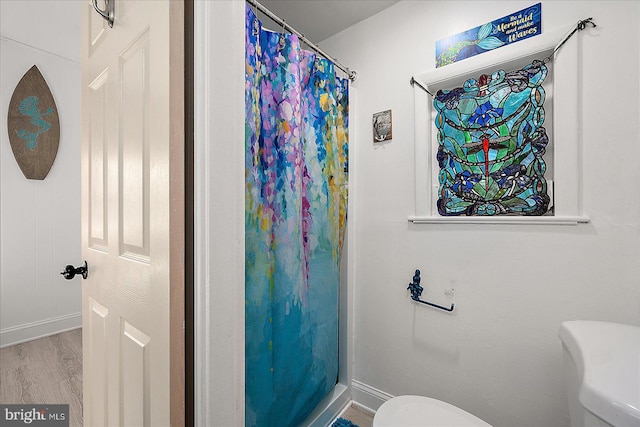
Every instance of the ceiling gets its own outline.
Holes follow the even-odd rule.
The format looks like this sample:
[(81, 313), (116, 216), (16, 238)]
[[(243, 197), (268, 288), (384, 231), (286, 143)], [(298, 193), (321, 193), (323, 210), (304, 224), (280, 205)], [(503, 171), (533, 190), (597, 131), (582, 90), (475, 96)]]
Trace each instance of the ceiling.
[[(257, 0), (262, 4), (305, 36), (314, 43), (320, 42), (369, 17), (398, 2), (400, 0)], [(273, 25), (265, 21), (265, 26), (274, 29)]]

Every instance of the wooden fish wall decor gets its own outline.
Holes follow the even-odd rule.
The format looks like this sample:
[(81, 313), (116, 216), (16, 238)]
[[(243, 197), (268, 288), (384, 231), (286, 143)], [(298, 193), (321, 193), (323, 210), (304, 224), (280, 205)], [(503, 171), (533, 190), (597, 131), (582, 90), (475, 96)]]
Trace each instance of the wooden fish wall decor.
[(27, 179), (42, 180), (46, 177), (52, 166), (57, 154), (60, 136), (60, 128), (58, 112), (53, 96), (45, 80), (35, 64), (23, 76), (14, 91), (9, 105), (8, 116), (8, 129), (10, 144), (15, 158), (20, 168)]

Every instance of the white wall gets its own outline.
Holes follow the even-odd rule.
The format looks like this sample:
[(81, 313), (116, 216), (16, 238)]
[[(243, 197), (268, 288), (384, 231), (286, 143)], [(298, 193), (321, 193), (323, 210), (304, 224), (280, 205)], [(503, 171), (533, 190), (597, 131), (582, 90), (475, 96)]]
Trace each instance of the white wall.
[[(0, 5), (0, 266), (0, 347), (81, 326), (81, 279), (66, 280), (59, 274), (66, 264), (80, 265), (81, 261), (80, 236), (80, 82), (79, 43), (80, 1), (13, 1), (1, 0)], [(14, 159), (9, 142), (6, 121), (10, 99), (16, 85), (27, 70), (35, 63), (48, 83), (56, 102), (61, 126), (59, 150), (55, 161), (45, 181), (26, 180)]]
[[(482, 24), (533, 4), (529, 1), (403, 1), (321, 43), (326, 50), (357, 72), (358, 112), (350, 121), (358, 136), (351, 140), (352, 171), (356, 184), (349, 193), (354, 199), (355, 259), (354, 396), (366, 397), (366, 390), (377, 396), (411, 394), (429, 395), (461, 407), (496, 426), (563, 426), (569, 424), (562, 369), (562, 349), (557, 334), (561, 322), (568, 319), (593, 319), (640, 325), (640, 222), (638, 184), (640, 177), (639, 92), (639, 1), (594, 1), (584, 2), (542, 1), (543, 32), (575, 23), (578, 19), (592, 17), (599, 27), (578, 34), (581, 66), (575, 78), (581, 81), (581, 105), (584, 176), (583, 210), (592, 223), (577, 226), (409, 224), (406, 217), (414, 213), (413, 91), (408, 81), (412, 75), (434, 68), (434, 41)], [(422, 270), (423, 298), (445, 304), (456, 301), (456, 312), (449, 314), (410, 302), (407, 288), (416, 267)], [(371, 114), (388, 109), (393, 109), (393, 141), (376, 147), (371, 141)], [(443, 293), (454, 288), (453, 299)]]

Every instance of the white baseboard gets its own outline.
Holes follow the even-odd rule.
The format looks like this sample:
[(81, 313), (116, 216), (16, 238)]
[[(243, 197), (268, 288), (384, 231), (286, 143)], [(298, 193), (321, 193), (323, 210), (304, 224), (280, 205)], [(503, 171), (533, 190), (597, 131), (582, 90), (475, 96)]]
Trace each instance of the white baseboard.
[(356, 380), (352, 380), (352, 394), (353, 404), (359, 407), (366, 412), (373, 413), (386, 401), (394, 397), (394, 396)]
[(72, 314), (11, 327), (0, 330), (0, 348), (6, 347), (39, 338), (79, 328), (82, 326), (82, 312)]
[(350, 403), (351, 399), (350, 389), (345, 385), (341, 383), (338, 383), (330, 394), (324, 398), (308, 418), (301, 424), (310, 427), (327, 427), (339, 416)]

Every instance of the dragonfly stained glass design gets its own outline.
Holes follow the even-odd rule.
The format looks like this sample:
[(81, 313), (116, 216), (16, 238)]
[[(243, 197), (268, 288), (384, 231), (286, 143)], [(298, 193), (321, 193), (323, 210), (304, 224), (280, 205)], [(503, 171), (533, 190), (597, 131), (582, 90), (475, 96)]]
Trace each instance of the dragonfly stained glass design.
[(549, 141), (544, 125), (544, 108), (545, 92), (542, 84), (547, 75), (547, 68), (542, 61), (537, 60), (519, 70), (508, 72), (499, 70), (490, 75), (482, 75), (477, 79), (468, 79), (462, 87), (438, 91), (434, 99), (434, 106), (437, 112), (435, 123), (438, 130), (439, 196), (437, 204), (439, 213), (444, 216), (543, 215), (548, 212), (550, 201), (545, 177), (546, 165), (543, 157)]

